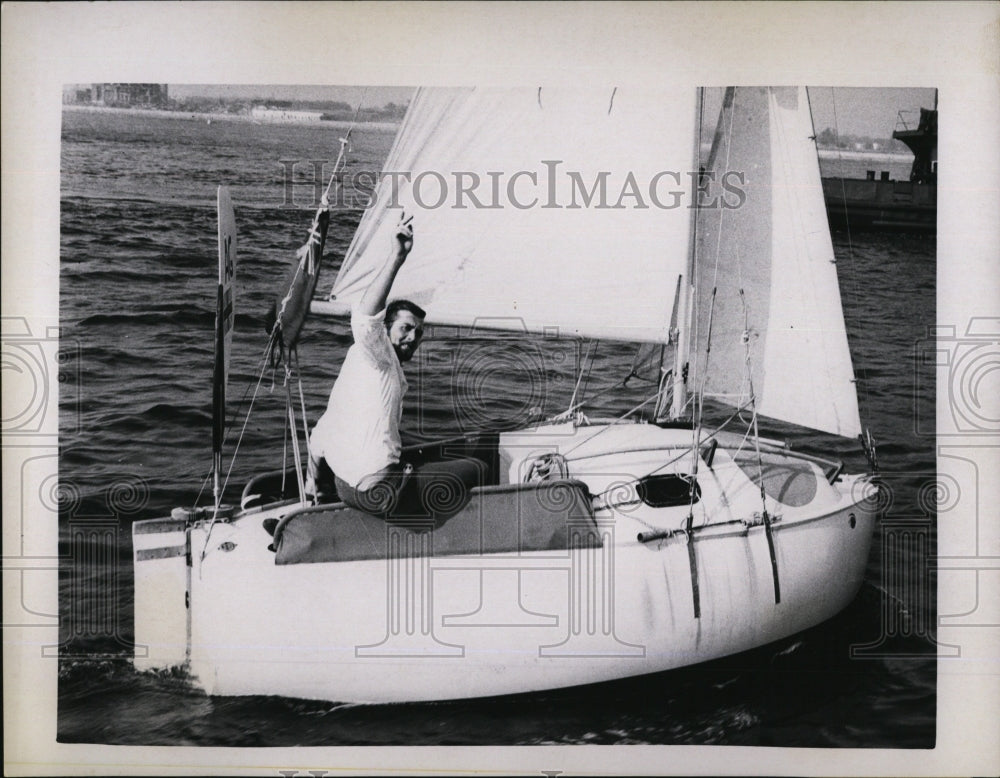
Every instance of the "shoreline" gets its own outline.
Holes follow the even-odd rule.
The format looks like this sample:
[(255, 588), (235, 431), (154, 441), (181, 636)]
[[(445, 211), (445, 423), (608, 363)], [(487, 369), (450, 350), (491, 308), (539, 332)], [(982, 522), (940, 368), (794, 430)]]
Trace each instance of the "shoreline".
[[(244, 114), (194, 112), (157, 109), (98, 106), (67, 103), (62, 105), (62, 111), (77, 112), (100, 113), (111, 115), (138, 116), (194, 121), (220, 121), (255, 124), (270, 124), (312, 126), (341, 130), (349, 128), (353, 123), (346, 120), (325, 120), (311, 121), (273, 118), (261, 119)], [(912, 163), (912, 153), (818, 148), (817, 152), (820, 160), (868, 160), (880, 162)], [(374, 121), (368, 122), (362, 121), (353, 126), (381, 132), (395, 132), (401, 123)]]
[[(64, 103), (62, 107), (63, 112), (99, 113), (108, 115), (137, 116), (193, 121), (204, 121), (208, 123), (219, 121), (253, 124), (308, 126), (340, 130), (350, 128), (353, 122), (344, 120), (323, 120), (311, 121), (269, 118), (261, 119), (244, 114), (215, 113), (180, 111), (175, 111), (160, 109), (113, 107)], [(360, 121), (353, 125), (356, 129), (361, 128), (379, 132), (396, 132), (400, 123), (375, 121)]]

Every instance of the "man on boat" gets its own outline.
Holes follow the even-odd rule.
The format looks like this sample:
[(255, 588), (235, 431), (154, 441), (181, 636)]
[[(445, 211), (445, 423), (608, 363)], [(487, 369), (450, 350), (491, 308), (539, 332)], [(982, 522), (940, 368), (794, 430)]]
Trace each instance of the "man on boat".
[(483, 464), (474, 460), (460, 459), (416, 465), (403, 461), (399, 429), (403, 399), (408, 386), (402, 365), (411, 360), (422, 339), (425, 311), (409, 300), (396, 300), (386, 305), (388, 294), (413, 245), (412, 217), (401, 221), (393, 241), (393, 253), (352, 310), (351, 327), (354, 340), (331, 392), (327, 409), (314, 427), (310, 440), (310, 455), (306, 490), (321, 501), (336, 496), (358, 510), (384, 517), (425, 516), (435, 513), (426, 504), (440, 500), (440, 496), (427, 499), (444, 481), (452, 492), (460, 483), (459, 494), (451, 494), (446, 502), (456, 508), (464, 505), (469, 487), (476, 484)]

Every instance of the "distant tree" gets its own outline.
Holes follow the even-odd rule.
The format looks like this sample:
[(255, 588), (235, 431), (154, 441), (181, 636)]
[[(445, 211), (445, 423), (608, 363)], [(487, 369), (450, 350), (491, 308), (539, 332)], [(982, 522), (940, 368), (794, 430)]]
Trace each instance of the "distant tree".
[(837, 135), (834, 130), (828, 127), (817, 135), (817, 145), (821, 147), (835, 147), (837, 143)]

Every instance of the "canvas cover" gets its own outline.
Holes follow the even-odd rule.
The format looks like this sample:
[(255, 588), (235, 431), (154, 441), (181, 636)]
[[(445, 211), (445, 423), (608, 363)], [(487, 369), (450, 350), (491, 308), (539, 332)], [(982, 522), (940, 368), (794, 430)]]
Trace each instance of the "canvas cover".
[[(305, 510), (289, 515), (275, 533), (276, 564), (340, 562), (386, 558), (388, 548), (401, 555), (427, 554), (431, 556), (471, 555), (566, 550), (572, 547), (599, 547), (601, 542), (591, 507), (590, 497), (584, 483), (569, 480), (474, 489), (469, 502), (456, 514), (434, 526), (418, 519), (401, 519), (388, 522), (342, 504)], [(399, 533), (417, 533), (423, 536), (421, 543), (399, 543)]]

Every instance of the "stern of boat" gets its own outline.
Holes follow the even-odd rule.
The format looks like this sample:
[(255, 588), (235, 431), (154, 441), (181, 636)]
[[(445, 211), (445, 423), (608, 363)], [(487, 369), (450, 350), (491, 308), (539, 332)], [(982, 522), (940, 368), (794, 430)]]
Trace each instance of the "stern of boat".
[(187, 515), (136, 521), (132, 527), (135, 602), (134, 609), (135, 642), (134, 665), (139, 670), (165, 669), (184, 664), (187, 658), (189, 629), (190, 541)]

